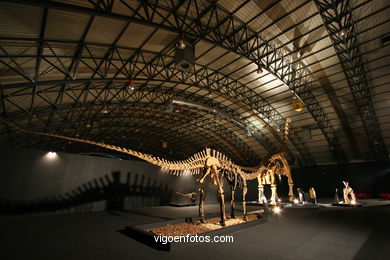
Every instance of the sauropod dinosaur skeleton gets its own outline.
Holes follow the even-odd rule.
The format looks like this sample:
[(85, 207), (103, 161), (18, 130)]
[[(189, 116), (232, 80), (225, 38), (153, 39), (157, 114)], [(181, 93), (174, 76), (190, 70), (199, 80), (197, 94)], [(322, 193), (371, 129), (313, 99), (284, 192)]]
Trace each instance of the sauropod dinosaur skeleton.
[[(232, 160), (217, 150), (207, 148), (199, 152), (184, 160), (171, 161), (129, 149), (99, 142), (92, 141), (85, 139), (75, 138), (54, 134), (32, 131), (22, 128), (10, 122), (0, 119), (2, 121), (10, 126), (27, 133), (44, 136), (52, 137), (70, 141), (84, 143), (102, 147), (108, 149), (131, 155), (138, 158), (160, 167), (168, 173), (176, 176), (201, 174), (201, 176), (197, 181), (199, 184), (200, 199), (199, 208), (199, 214), (201, 222), (204, 222), (204, 180), (208, 175), (212, 184), (217, 186), (220, 206), (221, 219), (220, 224), (225, 226), (225, 208), (223, 184), (223, 177), (226, 177), (229, 183), (229, 176), (234, 176), (235, 184), (239, 179), (242, 183), (243, 187), (243, 210), (244, 220), (246, 220), (246, 195), (247, 191), (245, 173), (242, 169), (231, 161)], [(234, 199), (231, 205), (232, 207), (232, 212), (234, 209)], [(234, 198), (234, 193), (231, 195)]]
[(231, 217), (234, 218), (235, 202), (235, 192), (238, 183), (242, 185), (242, 200), (244, 220), (246, 220), (246, 206), (247, 180), (252, 180), (257, 178), (258, 182), (259, 197), (259, 201), (262, 201), (263, 195), (264, 184), (270, 184), (272, 191), (271, 202), (275, 202), (277, 197), (275, 175), (277, 173), (285, 175), (288, 177), (290, 201), (293, 199), (293, 184), (290, 167), (285, 157), (285, 148), (287, 140), (290, 119), (288, 118), (286, 122), (284, 134), (284, 143), (280, 152), (266, 156), (258, 167), (247, 167), (236, 165), (226, 156), (222, 153), (216, 150), (207, 148), (195, 154), (184, 160), (171, 161), (129, 149), (121, 147), (88, 140), (86, 139), (74, 138), (60, 135), (27, 130), (7, 121), (0, 119), (3, 122), (19, 130), (27, 133), (51, 137), (89, 144), (131, 155), (160, 167), (168, 173), (176, 176), (201, 174), (201, 176), (197, 181), (199, 185), (200, 200), (199, 207), (199, 215), (201, 222), (204, 222), (204, 201), (205, 197), (204, 186), (204, 180), (208, 175), (210, 178), (211, 184), (216, 185), (220, 205), (221, 225), (225, 225), (225, 208), (223, 184), (224, 177), (230, 185), (232, 194), (231, 205)]

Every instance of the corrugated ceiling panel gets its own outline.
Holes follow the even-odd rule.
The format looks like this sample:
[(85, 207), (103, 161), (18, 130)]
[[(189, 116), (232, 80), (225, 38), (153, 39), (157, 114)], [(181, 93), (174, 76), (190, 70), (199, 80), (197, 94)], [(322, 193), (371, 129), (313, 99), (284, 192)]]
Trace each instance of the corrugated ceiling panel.
[(71, 12), (67, 12), (59, 10), (50, 9), (48, 13), (46, 29), (45, 34), (45, 38), (49, 39), (72, 40), (76, 41), (80, 40), (83, 34), (86, 29), (88, 22), (92, 17), (89, 15), (79, 14), (75, 15), (75, 14)]
[(0, 3), (0, 15), (1, 19), (0, 28), (0, 37), (10, 37), (33, 38), (38, 38), (40, 34), (40, 31), (42, 24), (43, 8), (35, 7), (24, 8), (23, 5), (4, 3)]
[(91, 26), (91, 28), (88, 34), (87, 33), (86, 41), (93, 42), (97, 42), (109, 44), (112, 44), (119, 35), (122, 29), (124, 29), (126, 22), (124, 21), (109, 18), (101, 17), (95, 17), (95, 18)]
[(177, 39), (177, 35), (176, 34), (160, 30), (158, 30), (148, 41), (144, 46), (143, 49), (159, 52), (163, 50), (163, 49), (171, 44), (175, 44), (175, 40)]

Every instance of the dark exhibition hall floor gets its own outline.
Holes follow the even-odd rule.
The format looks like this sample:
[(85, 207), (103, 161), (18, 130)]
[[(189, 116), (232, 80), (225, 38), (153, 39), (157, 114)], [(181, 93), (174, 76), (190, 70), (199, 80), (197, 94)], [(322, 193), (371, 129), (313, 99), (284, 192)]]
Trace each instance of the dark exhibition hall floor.
[[(13, 259), (150, 259), (330, 259), (390, 259), (390, 201), (368, 200), (366, 206), (361, 208), (351, 208), (323, 206), (318, 208), (284, 208), (280, 215), (271, 215), (268, 222), (231, 233), (234, 238), (234, 243), (210, 243), (188, 244), (184, 247), (176, 248), (170, 252), (159, 251), (134, 240), (118, 232), (124, 226), (137, 224), (159, 222), (169, 219), (181, 218), (197, 215), (197, 207), (177, 208), (167, 206), (163, 207), (148, 208), (116, 213), (102, 212), (38, 216), (0, 217), (0, 238), (1, 242), (0, 259), (4, 260)], [(206, 213), (218, 213), (217, 205), (206, 205)], [(256, 210), (252, 205), (248, 210)]]

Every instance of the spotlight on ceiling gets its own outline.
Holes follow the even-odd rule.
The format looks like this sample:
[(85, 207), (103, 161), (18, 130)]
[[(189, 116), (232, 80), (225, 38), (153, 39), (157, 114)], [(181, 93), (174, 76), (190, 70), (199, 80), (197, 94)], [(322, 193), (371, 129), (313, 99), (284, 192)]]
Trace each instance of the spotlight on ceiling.
[(103, 107), (103, 111), (102, 109), (101, 113), (106, 114), (108, 113), (108, 109), (107, 105), (104, 105)]
[(128, 89), (133, 91), (135, 89), (134, 84), (134, 80), (130, 80), (129, 82)]
[[(298, 112), (302, 111), (303, 107), (303, 102), (299, 99), (294, 99), (293, 102), (293, 110), (297, 112)], [(297, 97), (295, 96), (294, 96), (295, 98)]]
[(185, 35), (181, 34), (179, 36), (178, 42), (176, 43), (176, 47), (180, 49), (185, 49), (186, 45), (185, 41), (184, 40), (184, 36)]
[(263, 73), (263, 69), (261, 65), (259, 63), (257, 70), (256, 69), (257, 74), (262, 74)]
[(340, 37), (345, 37), (347, 33), (346, 29), (342, 29), (336, 34)]

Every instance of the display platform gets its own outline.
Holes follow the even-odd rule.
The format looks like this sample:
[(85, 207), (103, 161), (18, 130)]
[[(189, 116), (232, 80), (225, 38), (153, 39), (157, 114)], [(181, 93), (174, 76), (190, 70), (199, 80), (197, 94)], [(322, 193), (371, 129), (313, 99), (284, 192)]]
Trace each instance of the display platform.
[(196, 206), (196, 203), (169, 203), (169, 206), (176, 207), (183, 207)]
[(257, 201), (251, 201), (246, 203), (248, 204), (246, 205), (264, 207), (268, 207), (271, 209), (275, 208), (273, 207), (286, 208), (318, 208), (323, 207), (323, 206), (319, 204), (307, 203), (309, 202), (301, 203), (283, 202), (278, 202), (275, 204), (264, 204)]
[(354, 204), (338, 203), (334, 203), (330, 204), (333, 206), (340, 207), (363, 207), (363, 204), (358, 202), (357, 202)]
[(324, 206), (320, 204), (306, 203), (302, 204), (304, 203), (282, 203), (284, 204), (283, 207), (286, 208), (309, 208), (311, 209), (324, 207)]
[(258, 202), (259, 201), (249, 201), (245, 204), (248, 206), (257, 206), (265, 208), (271, 208), (276, 207), (283, 208), (286, 203), (282, 202), (277, 202), (274, 204)]
[(256, 206), (264, 206), (264, 203), (256, 201), (249, 201), (245, 203), (247, 204), (245, 205)]
[(149, 224), (127, 226), (119, 232), (129, 237), (158, 250), (169, 251), (185, 247), (192, 243), (160, 241), (156, 238), (161, 235), (166, 236), (179, 236), (196, 237), (200, 235), (204, 237), (207, 236), (211, 237), (230, 234), (236, 231), (243, 230), (267, 222), (268, 218), (267, 210), (250, 211), (247, 215), (247, 222), (243, 221), (242, 216), (237, 216), (234, 218), (227, 217), (225, 221), (226, 226), (221, 226), (219, 223), (219, 214), (205, 219), (205, 223), (201, 224), (199, 220), (188, 222), (189, 218), (180, 219)]

